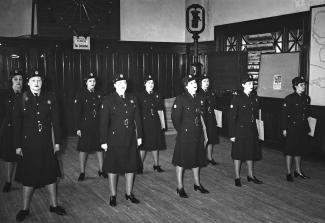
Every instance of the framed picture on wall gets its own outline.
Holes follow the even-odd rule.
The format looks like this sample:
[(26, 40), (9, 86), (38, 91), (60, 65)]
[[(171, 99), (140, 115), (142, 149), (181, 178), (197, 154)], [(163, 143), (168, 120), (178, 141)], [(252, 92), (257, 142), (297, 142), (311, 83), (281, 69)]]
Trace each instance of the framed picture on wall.
[(315, 6), (310, 8), (311, 12), (311, 28), (310, 49), (309, 72), (309, 95), (311, 98), (311, 104), (319, 106), (325, 106), (325, 4), (323, 5)]

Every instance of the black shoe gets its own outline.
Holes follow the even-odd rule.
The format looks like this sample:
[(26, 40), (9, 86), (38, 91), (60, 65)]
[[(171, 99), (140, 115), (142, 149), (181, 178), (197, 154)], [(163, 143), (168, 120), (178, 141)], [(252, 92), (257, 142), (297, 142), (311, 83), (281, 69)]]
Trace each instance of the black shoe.
[(161, 165), (156, 165), (158, 166), (154, 165), (153, 168), (154, 171), (160, 172), (164, 172), (163, 168), (162, 170), (160, 166)]
[(289, 182), (293, 182), (294, 181), (291, 174), (287, 174), (286, 176), (286, 180)]
[(85, 173), (80, 173), (79, 178), (78, 176), (78, 181), (84, 181), (85, 177)]
[(57, 207), (50, 206), (50, 212), (56, 213), (58, 215), (66, 215), (66, 212), (64, 208), (60, 206), (55, 206)]
[(114, 196), (110, 196), (110, 203), (109, 201), (110, 206), (115, 207), (116, 205), (116, 195)]
[(3, 192), (5, 193), (10, 192), (11, 188), (11, 182), (6, 182), (3, 188)]
[(254, 178), (247, 176), (247, 178), (248, 182), (252, 181), (253, 183), (258, 184), (263, 184), (263, 181), (262, 181), (258, 179), (254, 176), (252, 177)]
[(24, 220), (29, 214), (29, 210), (21, 210), (17, 213), (16, 217), (16, 221), (20, 222)]
[(241, 181), (241, 179), (240, 178), (236, 178), (235, 181), (235, 186), (240, 187), (242, 186)]
[(99, 178), (101, 176), (106, 179), (108, 178), (108, 174), (104, 172), (100, 171), (98, 171)]
[(218, 165), (218, 163), (213, 159), (207, 161), (210, 163), (210, 164), (216, 166), (214, 165)]
[(136, 204), (141, 202), (136, 198), (135, 198), (134, 194), (131, 193), (130, 195), (125, 194), (125, 196), (126, 200), (130, 200), (132, 203), (136, 203)]
[(183, 198), (188, 198), (188, 196), (185, 191), (183, 187), (180, 189), (177, 188), (176, 191), (179, 196)]
[(294, 171), (294, 175), (295, 177), (299, 177), (303, 179), (310, 179), (310, 177), (305, 175), (301, 172), (301, 173), (296, 172), (298, 171)]
[(210, 192), (201, 185), (201, 183), (198, 187), (195, 183), (194, 185), (194, 189), (195, 191), (199, 190), (200, 192), (206, 194)]

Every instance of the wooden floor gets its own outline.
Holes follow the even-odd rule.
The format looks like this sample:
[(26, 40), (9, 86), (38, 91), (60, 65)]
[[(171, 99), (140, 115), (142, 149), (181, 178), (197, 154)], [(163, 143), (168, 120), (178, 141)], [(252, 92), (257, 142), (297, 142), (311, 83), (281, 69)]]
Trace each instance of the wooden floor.
[[(46, 189), (37, 190), (33, 197), (30, 216), (23, 222), (64, 222), (68, 223), (95, 222), (200, 222), (282, 222), (325, 222), (325, 167), (323, 163), (305, 161), (303, 164), (304, 172), (313, 177), (309, 180), (296, 179), (294, 183), (285, 182), (284, 160), (281, 152), (269, 149), (263, 151), (264, 159), (256, 164), (256, 176), (264, 181), (264, 185), (256, 185), (246, 181), (246, 164), (242, 168), (242, 179), (243, 187), (239, 188), (234, 186), (233, 164), (230, 155), (230, 144), (228, 139), (221, 138), (221, 143), (214, 149), (214, 158), (221, 164), (217, 166), (209, 166), (201, 170), (201, 183), (210, 190), (210, 194), (201, 194), (193, 190), (193, 180), (191, 171), (186, 170), (184, 180), (185, 189), (189, 196), (188, 200), (176, 196), (175, 170), (171, 163), (175, 135), (167, 136), (168, 149), (162, 152), (160, 159), (161, 165), (167, 172), (156, 174), (152, 169), (152, 157), (149, 153), (145, 162), (144, 174), (137, 176), (135, 182), (134, 193), (141, 203), (136, 205), (124, 200), (124, 192), (125, 184), (124, 177), (120, 177), (118, 187), (117, 206), (113, 208), (109, 206), (108, 201), (109, 196), (108, 181), (97, 176), (97, 159), (95, 154), (89, 156), (86, 171), (86, 181), (77, 183), (77, 178), (79, 174), (78, 155), (75, 149), (76, 145), (76, 138), (68, 138), (62, 157), (64, 177), (59, 183), (59, 203), (66, 208), (68, 214), (62, 217), (48, 212), (49, 204)], [(5, 194), (0, 191), (0, 223), (15, 222), (15, 215), (21, 207), (21, 185), (14, 183), (12, 192)], [(3, 163), (0, 163), (0, 185), (2, 189), (5, 180)]]

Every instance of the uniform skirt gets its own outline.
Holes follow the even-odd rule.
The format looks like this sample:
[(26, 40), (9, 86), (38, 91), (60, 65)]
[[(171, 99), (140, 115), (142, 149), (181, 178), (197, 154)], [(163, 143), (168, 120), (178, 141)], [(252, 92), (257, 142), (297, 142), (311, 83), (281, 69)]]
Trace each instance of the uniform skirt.
[(105, 157), (103, 165), (103, 172), (108, 173), (120, 174), (131, 173), (139, 173), (142, 168), (142, 164), (139, 151), (135, 142), (130, 146), (110, 146), (105, 154)]
[(261, 148), (259, 144), (256, 126), (253, 125), (249, 127), (239, 127), (240, 129), (239, 133), (243, 133), (241, 134), (236, 134), (236, 138), (234, 143), (232, 143), (232, 145), (231, 156), (233, 160), (239, 160), (244, 161), (248, 160), (257, 161), (262, 159), (262, 153)]
[[(61, 176), (59, 165), (56, 155), (54, 153), (51, 136), (49, 135), (46, 140), (36, 137), (31, 140), (30, 145), (27, 144), (22, 147), (23, 155), (19, 160), (18, 158), (16, 175), (15, 177), (16, 181), (21, 182), (25, 186), (33, 187), (37, 188), (57, 182), (57, 177)], [(32, 142), (39, 142), (36, 144)]]
[(305, 127), (301, 126), (293, 126), (288, 128), (287, 132), (287, 136), (285, 142), (284, 153), (285, 155), (294, 156), (302, 156), (307, 154), (308, 152), (308, 132)]
[(203, 139), (198, 141), (190, 142), (188, 142), (178, 139), (179, 137), (177, 135), (176, 142), (176, 143), (172, 160), (173, 165), (182, 167), (186, 169), (189, 169), (198, 167), (202, 167), (206, 166), (208, 162), (206, 156)]
[(143, 120), (143, 143), (139, 149), (145, 151), (165, 150), (166, 148), (165, 136), (163, 131), (161, 129), (160, 123), (156, 123), (159, 121), (157, 120)]
[(98, 152), (102, 151), (100, 146), (99, 137), (99, 125), (98, 120), (88, 120), (90, 121), (83, 122), (81, 126), (81, 137), (79, 137), (79, 139), (77, 147), (77, 151), (90, 153), (88, 152)]
[(11, 125), (10, 127), (9, 127), (5, 129), (4, 130), (2, 135), (0, 135), (0, 158), (7, 162), (16, 162), (17, 160), (16, 152), (13, 143), (13, 129)]

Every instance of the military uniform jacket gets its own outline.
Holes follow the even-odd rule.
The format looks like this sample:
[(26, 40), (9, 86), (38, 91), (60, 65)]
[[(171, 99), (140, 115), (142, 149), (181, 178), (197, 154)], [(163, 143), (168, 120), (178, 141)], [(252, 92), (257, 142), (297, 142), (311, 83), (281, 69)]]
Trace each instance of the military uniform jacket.
[(204, 140), (203, 129), (201, 121), (201, 116), (206, 121), (206, 113), (204, 107), (204, 98), (199, 95), (193, 97), (187, 92), (183, 94), (178, 96), (177, 96), (173, 105), (172, 110), (171, 116), (173, 124), (177, 132), (176, 142), (172, 162), (174, 165), (179, 166), (186, 168), (192, 168), (205, 166), (207, 162), (204, 145)]
[(15, 149), (13, 143), (13, 122), (12, 118), (13, 108), (14, 103), (18, 96), (22, 94), (17, 94), (16, 95), (12, 88), (8, 90), (4, 91), (0, 96), (0, 158), (8, 162), (15, 162), (16, 160), (16, 154)]
[(101, 105), (102, 97), (100, 93), (96, 91), (92, 92), (85, 89), (76, 95), (74, 102), (75, 131), (81, 130), (81, 136), (78, 143), (77, 150), (85, 152), (101, 151), (99, 139), (99, 117)]
[(282, 108), (281, 129), (287, 131), (286, 142), (284, 153), (288, 155), (304, 155), (307, 151), (308, 133), (310, 130), (307, 118), (309, 117), (310, 109), (309, 104), (310, 106), (310, 97), (305, 94), (300, 95), (297, 93), (292, 93), (285, 98)]
[(23, 156), (18, 163), (16, 174), (16, 180), (23, 183), (24, 186), (39, 187), (56, 182), (56, 178), (60, 176), (60, 172), (57, 160), (54, 153), (53, 144), (59, 144), (61, 139), (57, 104), (55, 96), (53, 93), (41, 92), (40, 96), (36, 97), (29, 90), (15, 101), (13, 116), (14, 130), (14, 140), (15, 148), (22, 148)]
[(232, 145), (232, 149), (231, 154), (233, 159), (238, 160), (252, 160), (254, 161), (262, 159), (261, 149), (259, 145), (258, 138), (257, 128), (256, 123), (256, 119), (258, 119), (259, 101), (257, 95), (252, 93), (248, 96), (243, 92), (239, 92), (239, 94), (234, 96), (231, 103), (229, 113), (229, 138), (235, 137), (235, 141)]
[(124, 99), (122, 98), (115, 92), (105, 97), (104, 96), (100, 117), (100, 140), (101, 144), (106, 143), (108, 144), (108, 149), (104, 160), (103, 171), (111, 173), (117, 173), (121, 174), (128, 173), (134, 173), (138, 172), (141, 164), (141, 162), (137, 145), (137, 138), (143, 138), (142, 131), (142, 127), (140, 113), (136, 97), (132, 95), (126, 94)]
[(205, 101), (206, 119), (206, 125), (208, 140), (208, 144), (215, 144), (219, 143), (219, 130), (217, 126), (217, 123), (215, 114), (214, 110), (217, 109), (216, 99), (216, 95), (213, 91), (207, 90), (209, 91), (202, 91), (200, 92), (202, 95)]
[(146, 90), (138, 95), (139, 106), (141, 111), (142, 124), (143, 128), (143, 142), (140, 150), (150, 151), (155, 150), (161, 150), (166, 149), (164, 134), (161, 128), (160, 117), (159, 119), (158, 111), (164, 111), (164, 106), (163, 101), (157, 93), (153, 93), (149, 94)]

